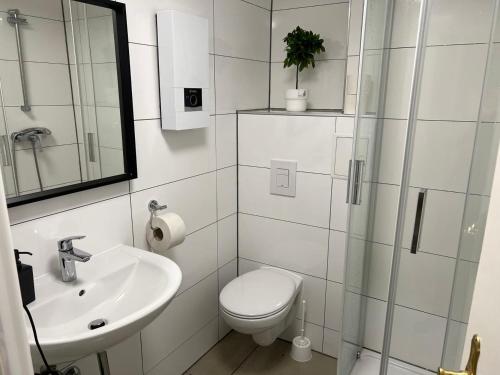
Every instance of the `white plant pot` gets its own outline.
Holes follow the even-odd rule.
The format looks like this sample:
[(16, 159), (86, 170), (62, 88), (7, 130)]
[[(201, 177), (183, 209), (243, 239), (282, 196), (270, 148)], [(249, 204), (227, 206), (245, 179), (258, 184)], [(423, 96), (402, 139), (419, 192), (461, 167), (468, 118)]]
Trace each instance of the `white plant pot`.
[(305, 89), (288, 89), (285, 96), (286, 102), (286, 110), (293, 112), (299, 112), (306, 111), (307, 107), (308, 91)]

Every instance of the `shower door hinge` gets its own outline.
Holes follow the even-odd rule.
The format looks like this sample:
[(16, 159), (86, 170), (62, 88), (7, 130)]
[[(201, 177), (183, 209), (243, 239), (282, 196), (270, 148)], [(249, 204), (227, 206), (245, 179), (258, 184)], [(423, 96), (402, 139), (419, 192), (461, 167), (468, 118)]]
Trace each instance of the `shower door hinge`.
[(356, 355), (356, 359), (360, 359), (361, 355), (361, 351), (357, 351)]

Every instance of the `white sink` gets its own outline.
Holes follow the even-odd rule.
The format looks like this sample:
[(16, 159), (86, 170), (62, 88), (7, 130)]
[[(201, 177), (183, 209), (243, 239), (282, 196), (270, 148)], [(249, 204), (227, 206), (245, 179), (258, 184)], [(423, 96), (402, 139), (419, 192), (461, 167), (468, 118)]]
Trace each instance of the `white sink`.
[[(103, 351), (141, 330), (158, 316), (167, 306), (178, 290), (182, 277), (181, 270), (174, 262), (162, 256), (127, 246), (120, 245), (92, 257), (87, 263), (76, 263), (78, 279), (73, 283), (61, 282), (61, 275), (48, 274), (35, 279), (36, 300), (28, 306), (35, 322), (40, 343), (49, 363), (58, 363), (75, 360), (89, 354)], [(39, 358), (31, 327), (26, 319), (31, 351), (35, 358)], [(93, 330), (89, 330), (89, 323), (97, 319), (103, 319), (107, 322), (105, 326)]]

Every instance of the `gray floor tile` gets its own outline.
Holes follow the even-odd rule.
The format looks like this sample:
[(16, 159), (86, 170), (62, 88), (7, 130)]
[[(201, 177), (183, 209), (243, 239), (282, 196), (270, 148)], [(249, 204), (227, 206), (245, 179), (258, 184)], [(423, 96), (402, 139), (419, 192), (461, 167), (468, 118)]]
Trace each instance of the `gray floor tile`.
[(289, 355), (291, 344), (281, 340), (277, 340), (274, 344), (268, 347), (258, 347), (235, 373), (235, 375), (255, 375), (253, 374), (266, 375), (336, 375), (336, 369), (337, 361), (333, 358), (313, 351), (313, 357), (311, 361), (304, 363), (293, 361)]
[(257, 346), (249, 335), (244, 335), (233, 331), (215, 346), (187, 371), (184, 373), (187, 375), (229, 375), (234, 373), (248, 356), (255, 350)]

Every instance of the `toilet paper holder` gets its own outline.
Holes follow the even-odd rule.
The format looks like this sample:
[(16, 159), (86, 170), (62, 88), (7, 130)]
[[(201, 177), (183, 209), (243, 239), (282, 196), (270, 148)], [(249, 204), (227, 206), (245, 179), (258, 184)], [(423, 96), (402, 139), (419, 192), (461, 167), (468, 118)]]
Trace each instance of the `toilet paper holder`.
[(168, 207), (167, 205), (161, 205), (155, 200), (151, 200), (148, 205), (148, 209), (150, 212), (150, 217), (149, 224), (150, 222), (150, 227), (152, 230), (157, 229), (152, 226), (152, 221), (153, 219), (159, 211), (169, 208)]

